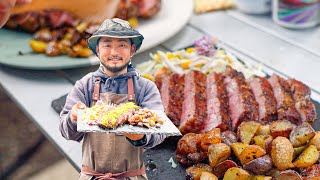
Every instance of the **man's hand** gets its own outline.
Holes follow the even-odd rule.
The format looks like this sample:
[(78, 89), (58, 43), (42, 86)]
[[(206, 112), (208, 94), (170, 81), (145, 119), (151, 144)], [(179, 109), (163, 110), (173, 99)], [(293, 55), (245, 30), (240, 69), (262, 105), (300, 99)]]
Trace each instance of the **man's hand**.
[(31, 3), (32, 0), (0, 0), (0, 28), (6, 23), (10, 16), (11, 10), (14, 6), (19, 5), (25, 4), (27, 3)]
[(144, 137), (144, 134), (124, 134), (122, 135), (130, 139), (131, 140), (135, 141), (140, 140)]
[(79, 109), (85, 109), (86, 107), (87, 106), (83, 103), (79, 101), (72, 107), (70, 114), (71, 115), (71, 119), (75, 122), (77, 122), (77, 114)]

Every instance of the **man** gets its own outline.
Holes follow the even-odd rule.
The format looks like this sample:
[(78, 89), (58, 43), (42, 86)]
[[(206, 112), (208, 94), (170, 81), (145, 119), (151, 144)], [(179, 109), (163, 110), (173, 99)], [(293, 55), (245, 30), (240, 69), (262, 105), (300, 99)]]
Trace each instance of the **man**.
[(6, 23), (10, 16), (11, 10), (15, 5), (20, 5), (28, 3), (29, 3), (33, 0), (0, 0), (0, 28)]
[(76, 83), (68, 96), (63, 110), (60, 115), (60, 129), (62, 136), (69, 140), (82, 141), (82, 171), (80, 175), (80, 179), (89, 179), (93, 177), (114, 178), (119, 179), (123, 178), (134, 179), (147, 179), (142, 158), (143, 148), (150, 148), (162, 142), (166, 136), (158, 135), (126, 134), (122, 136), (104, 133), (89, 133), (77, 132), (77, 113), (78, 109), (92, 106), (98, 99), (103, 99), (116, 104), (129, 101), (134, 101), (139, 107), (164, 111), (159, 92), (155, 84), (151, 81), (139, 76), (137, 72), (131, 65), (131, 58), (140, 47), (144, 37), (137, 31), (131, 28), (128, 22), (115, 18), (105, 20), (98, 29), (87, 41), (89, 48), (99, 57), (101, 64), (100, 68), (96, 71), (88, 74)]

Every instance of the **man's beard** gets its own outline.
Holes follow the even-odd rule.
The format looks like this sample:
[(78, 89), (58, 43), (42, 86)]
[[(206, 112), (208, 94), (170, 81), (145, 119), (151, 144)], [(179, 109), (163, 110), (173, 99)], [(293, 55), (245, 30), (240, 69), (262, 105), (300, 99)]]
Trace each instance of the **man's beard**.
[(101, 62), (101, 63), (105, 69), (113, 73), (117, 73), (120, 72), (126, 68), (127, 68), (130, 63), (130, 61), (127, 62), (127, 63), (119, 67), (111, 67), (107, 65), (105, 65), (105, 64)]

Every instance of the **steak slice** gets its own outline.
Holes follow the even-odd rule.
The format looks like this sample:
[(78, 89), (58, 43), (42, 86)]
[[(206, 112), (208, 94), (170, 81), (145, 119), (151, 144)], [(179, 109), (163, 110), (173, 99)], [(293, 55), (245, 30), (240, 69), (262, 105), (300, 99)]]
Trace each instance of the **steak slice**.
[(274, 96), (272, 88), (267, 79), (259, 77), (249, 78), (248, 82), (254, 94), (256, 100), (259, 105), (259, 120), (263, 123), (267, 123), (277, 119), (277, 102)]
[(182, 113), (179, 130), (184, 134), (191, 132), (198, 133), (203, 129), (207, 116), (206, 109), (207, 111), (206, 104), (206, 75), (198, 71), (192, 71), (185, 75), (184, 80), (185, 84), (184, 89), (184, 100), (182, 104)]
[(216, 73), (212, 73), (207, 76), (206, 92), (207, 102), (207, 119), (204, 126), (203, 132), (205, 132), (209, 131), (213, 128), (217, 127), (222, 129), (222, 131), (229, 130), (231, 130), (231, 120), (229, 107), (228, 98), (227, 92), (224, 85), (224, 77), (221, 75)]
[(317, 117), (315, 105), (312, 103), (310, 99), (311, 91), (309, 87), (303, 83), (294, 79), (289, 79), (288, 82), (291, 88), (291, 92), (293, 93), (293, 97), (295, 101), (295, 107), (298, 112), (300, 115), (302, 122), (306, 122), (313, 123), (316, 119)]
[(182, 111), (182, 103), (184, 98), (183, 94), (184, 88), (184, 75), (174, 74), (170, 75), (167, 75), (163, 76), (162, 81), (161, 93), (161, 97), (164, 107), (166, 113), (169, 119), (179, 128)]
[(232, 125), (232, 130), (236, 130), (239, 124), (244, 121), (250, 121), (248, 120), (258, 121), (259, 119), (259, 115), (258, 104), (255, 99), (254, 95), (249, 86), (248, 86), (242, 73), (234, 71), (229, 71), (231, 72), (226, 74), (227, 76), (224, 80), (224, 84), (225, 84), (229, 100), (229, 105), (231, 113)]
[(299, 125), (301, 122), (301, 118), (297, 110), (296, 110), (294, 101), (290, 87), (287, 81), (284, 79), (275, 74), (273, 74), (268, 80), (270, 84), (272, 87), (277, 103), (278, 115), (278, 119), (284, 119), (288, 120), (294, 124)]

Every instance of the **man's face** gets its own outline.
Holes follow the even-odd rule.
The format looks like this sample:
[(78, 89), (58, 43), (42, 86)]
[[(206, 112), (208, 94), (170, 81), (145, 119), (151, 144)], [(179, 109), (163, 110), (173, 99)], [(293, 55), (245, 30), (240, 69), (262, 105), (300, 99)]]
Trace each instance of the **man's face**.
[(99, 41), (97, 48), (96, 46), (96, 51), (101, 62), (104, 66), (106, 70), (112, 72), (110, 73), (119, 74), (117, 73), (122, 74), (122, 72), (126, 72), (126, 69), (130, 61), (131, 56), (134, 54), (135, 50), (135, 45), (131, 45), (130, 39), (126, 38), (118, 38), (102, 37)]

